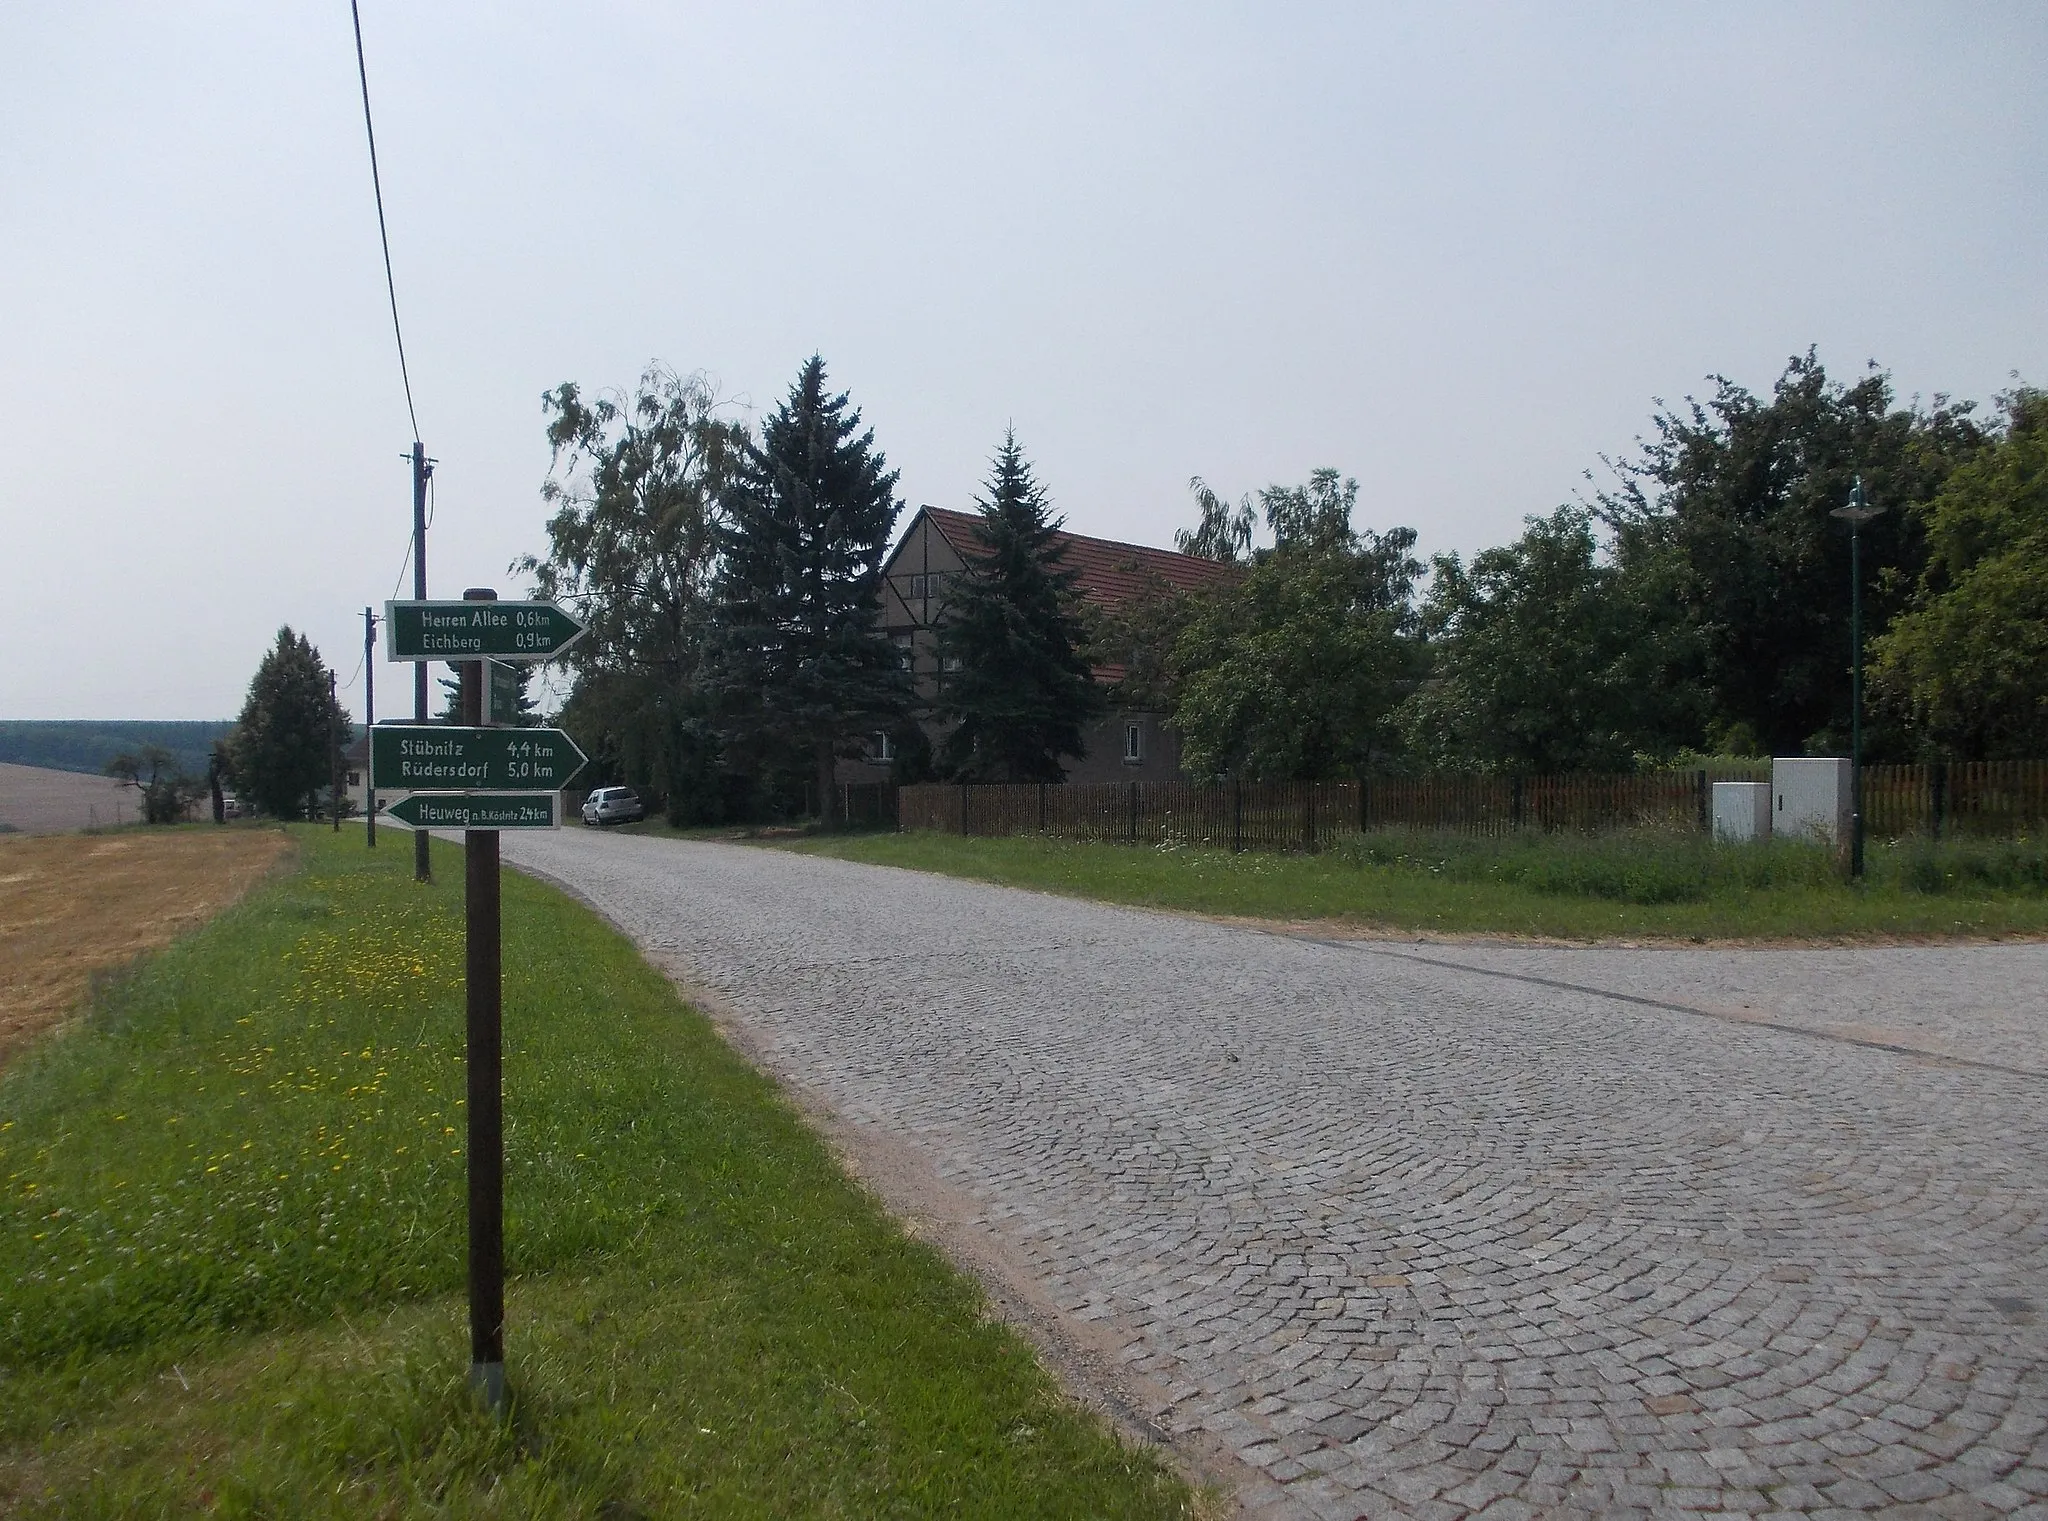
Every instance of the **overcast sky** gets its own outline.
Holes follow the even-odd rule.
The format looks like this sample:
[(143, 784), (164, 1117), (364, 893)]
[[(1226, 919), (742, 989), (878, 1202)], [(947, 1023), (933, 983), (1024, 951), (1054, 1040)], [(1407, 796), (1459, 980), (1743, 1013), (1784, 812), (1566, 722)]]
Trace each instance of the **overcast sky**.
[[(864, 410), (909, 502), (967, 507), (1004, 426), (1013, 423), (1071, 529), (1162, 545), (1190, 519), (1190, 474), (1234, 495), (1329, 464), (1360, 479), (1362, 526), (1414, 525), (1427, 552), (1497, 543), (1575, 492), (1602, 453), (1625, 452), (1654, 410), (1722, 373), (1761, 391), (1810, 343), (1837, 375), (1879, 360), (1903, 392), (1989, 398), (2020, 375), (2048, 382), (2048, 8), (1926, 5), (1454, 6), (424, 4), (361, 0), (393, 255), (422, 435), (440, 464), (429, 563), (436, 595), (483, 583), (516, 591), (507, 562), (543, 545), (543, 389), (629, 385), (649, 360), (711, 372), (731, 396), (768, 408), (813, 350)], [(347, 2), (63, 4), (0, 11), (0, 409), (12, 438), (0, 502), (9, 569), (0, 717), (230, 717), (279, 623), (307, 630), (361, 702), (361, 607), (392, 595), (409, 531), (408, 423), (389, 326)], [(407, 673), (379, 662), (380, 707), (399, 711)]]

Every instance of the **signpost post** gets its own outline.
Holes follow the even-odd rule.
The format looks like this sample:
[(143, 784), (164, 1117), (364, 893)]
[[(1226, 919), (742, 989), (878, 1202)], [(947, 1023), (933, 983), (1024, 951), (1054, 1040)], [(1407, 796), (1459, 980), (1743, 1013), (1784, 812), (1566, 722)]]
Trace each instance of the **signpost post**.
[[(497, 829), (470, 827), (465, 830), (468, 1183), (468, 1278), (472, 1353), (471, 1384), (494, 1411), (506, 1406), (504, 1335), (501, 918), (500, 887), (500, 838)], [(465, 661), (460, 675), (461, 713), (466, 725), (482, 725), (485, 711), (485, 661)], [(494, 770), (531, 772), (537, 785), (560, 788), (552, 772), (541, 782), (531, 760), (505, 759)], [(495, 591), (472, 588), (464, 598), (487, 606)], [(476, 728), (477, 736), (491, 736), (493, 731)], [(478, 630), (496, 627), (479, 619)]]
[(517, 721), (517, 675), (501, 661), (538, 662), (557, 656), (584, 632), (581, 624), (550, 602), (499, 602), (493, 589), (471, 589), (460, 602), (394, 601), (386, 604), (387, 656), (405, 662), (451, 661), (459, 666), (461, 727), (420, 723), (371, 728), (370, 781), (374, 788), (409, 794), (390, 805), (387, 817), (424, 835), (435, 827), (465, 830), (466, 1038), (468, 1181), (468, 1278), (472, 1361), (469, 1381), (493, 1410), (505, 1408), (500, 835), (504, 828), (551, 828), (559, 823), (560, 791), (586, 761), (567, 734), (553, 729), (485, 726)]

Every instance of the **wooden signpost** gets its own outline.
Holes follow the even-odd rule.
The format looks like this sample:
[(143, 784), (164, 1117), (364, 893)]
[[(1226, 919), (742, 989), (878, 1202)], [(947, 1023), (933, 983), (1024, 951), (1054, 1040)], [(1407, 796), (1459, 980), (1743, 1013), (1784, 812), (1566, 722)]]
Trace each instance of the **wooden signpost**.
[(550, 729), (486, 726), (516, 712), (516, 682), (489, 670), (501, 662), (550, 660), (581, 635), (583, 626), (550, 602), (497, 602), (495, 590), (472, 589), (457, 603), (419, 601), (386, 603), (387, 655), (401, 661), (451, 660), (459, 665), (461, 725), (385, 725), (370, 729), (371, 787), (403, 795), (386, 812), (390, 821), (411, 829), (463, 828), (465, 845), (468, 1203), (468, 1278), (472, 1353), (471, 1384), (494, 1410), (505, 1408), (500, 830), (559, 827), (561, 790), (586, 761), (565, 733)]

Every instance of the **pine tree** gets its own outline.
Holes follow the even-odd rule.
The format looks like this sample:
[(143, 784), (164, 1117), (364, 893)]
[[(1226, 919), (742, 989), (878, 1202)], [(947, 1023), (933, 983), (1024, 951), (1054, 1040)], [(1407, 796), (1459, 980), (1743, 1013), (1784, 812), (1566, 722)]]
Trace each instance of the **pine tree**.
[(1078, 652), (1085, 633), (1074, 614), (1074, 573), (1066, 568), (1047, 499), (1011, 430), (997, 451), (975, 532), (979, 550), (947, 608), (940, 650), (960, 662), (960, 669), (946, 677), (939, 704), (941, 716), (955, 722), (944, 744), (945, 761), (956, 776), (969, 781), (1061, 781), (1065, 773), (1060, 757), (1083, 754), (1083, 730), (1104, 708), (1087, 661)]
[(893, 646), (881, 630), (877, 585), (897, 513), (896, 481), (846, 394), (827, 394), (824, 361), (813, 355), (747, 455), (726, 502), (712, 676), (726, 738), (737, 756), (760, 766), (779, 762), (810, 766), (816, 779), (822, 816), (828, 824), (836, 817), (835, 761), (853, 753), (865, 735), (894, 726), (907, 707), (912, 693)]
[(317, 651), (304, 636), (285, 626), (259, 665), (230, 743), (231, 768), (240, 792), (267, 813), (279, 818), (293, 818), (310, 811), (310, 800), (330, 782), (332, 736), (347, 744), (351, 725), (329, 697), (329, 673)]

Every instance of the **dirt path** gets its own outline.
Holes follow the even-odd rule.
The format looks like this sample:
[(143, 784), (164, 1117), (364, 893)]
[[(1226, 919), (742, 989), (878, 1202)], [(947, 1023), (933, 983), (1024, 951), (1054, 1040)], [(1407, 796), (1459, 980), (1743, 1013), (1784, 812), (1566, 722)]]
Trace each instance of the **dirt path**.
[(96, 971), (124, 963), (203, 923), (242, 896), (290, 847), (279, 830), (235, 829), (93, 836), (72, 834), (0, 839), (0, 1066), (31, 1037), (65, 1017), (76, 1007)]

